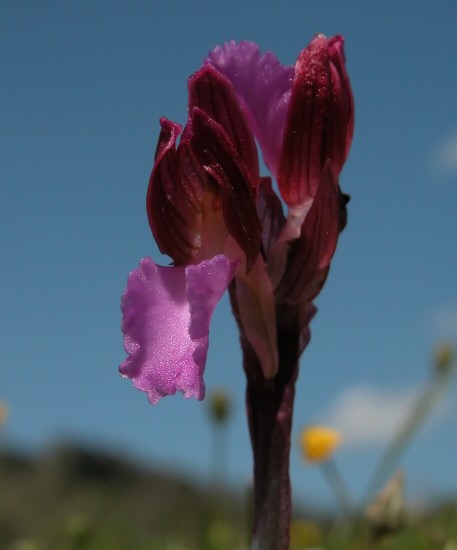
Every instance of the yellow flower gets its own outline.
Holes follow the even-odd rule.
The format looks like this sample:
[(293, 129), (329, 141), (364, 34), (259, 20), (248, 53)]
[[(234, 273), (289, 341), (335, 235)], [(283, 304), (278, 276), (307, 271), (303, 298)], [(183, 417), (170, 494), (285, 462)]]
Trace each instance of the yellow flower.
[(342, 440), (341, 436), (337, 431), (327, 427), (314, 425), (303, 430), (300, 439), (302, 452), (306, 459), (312, 462), (319, 462), (327, 460), (332, 455), (336, 448), (340, 445)]

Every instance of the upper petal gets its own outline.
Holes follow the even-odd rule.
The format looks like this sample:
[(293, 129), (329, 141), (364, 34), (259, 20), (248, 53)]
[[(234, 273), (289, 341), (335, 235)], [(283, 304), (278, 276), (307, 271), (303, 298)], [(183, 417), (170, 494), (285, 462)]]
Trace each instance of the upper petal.
[(261, 53), (257, 44), (243, 41), (238, 43), (231, 41), (219, 46), (210, 52), (206, 62), (213, 65), (233, 83), (234, 87), (244, 106), (247, 117), (261, 148), (265, 162), (272, 174), (276, 176), (278, 162), (294, 73), (294, 67), (281, 65), (275, 55), (271, 52)]
[(301, 53), (297, 61), (295, 75), (284, 135), (279, 165), (278, 184), (282, 197), (289, 207), (300, 207), (308, 202), (313, 198), (317, 188), (321, 171), (324, 163), (323, 154), (328, 112), (328, 99), (331, 92), (327, 42), (326, 38), (318, 35)]
[(181, 391), (187, 397), (204, 398), (203, 373), (207, 354), (209, 325), (215, 306), (232, 279), (237, 265), (221, 254), (196, 265), (185, 267), (164, 267), (156, 265), (150, 258), (142, 259), (139, 267), (129, 274), (127, 287), (123, 295), (121, 306), (123, 316), (122, 329), (124, 333), (124, 344), (128, 357), (120, 366), (121, 375), (132, 379), (135, 386), (147, 393), (150, 403), (156, 403), (164, 396)]
[(318, 186), (321, 172), (326, 161), (330, 158), (336, 178), (338, 177), (348, 153), (352, 138), (354, 119), (352, 94), (344, 63), (343, 39), (339, 36), (328, 39), (322, 35), (317, 35), (301, 53), (297, 61), (294, 80), (285, 127), (278, 172), (278, 183), (281, 194), (289, 208), (298, 209), (310, 204)]

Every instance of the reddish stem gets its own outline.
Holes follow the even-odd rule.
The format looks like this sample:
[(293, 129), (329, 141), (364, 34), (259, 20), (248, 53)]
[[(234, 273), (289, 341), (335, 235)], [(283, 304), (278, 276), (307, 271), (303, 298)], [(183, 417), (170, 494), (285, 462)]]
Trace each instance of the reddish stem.
[(279, 360), (279, 369), (275, 378), (269, 380), (265, 379), (256, 355), (243, 333), (237, 308), (234, 284), (231, 288), (232, 307), (240, 327), (240, 336), (243, 354), (243, 364), (247, 379), (247, 389), (246, 396), (248, 419), (254, 462), (254, 503), (253, 550), (288, 550), (290, 535), (291, 493), (289, 470), (290, 442), (296, 379), (298, 374), (298, 359), (309, 338), (308, 322), (312, 314), (303, 315), (303, 308), (299, 306), (285, 306), (277, 307), (277, 337)]
[[(247, 405), (249, 426), (254, 459), (254, 548), (265, 550), (287, 550), (289, 546), (289, 532), (291, 508), (291, 491), (289, 473), (290, 440), (294, 397), (295, 391), (294, 387), (297, 374), (297, 356), (293, 364), (286, 362), (280, 353), (280, 371), (274, 380), (252, 377), (250, 368), (246, 369), (248, 379), (247, 392)], [(245, 355), (245, 364), (250, 363), (250, 359)]]

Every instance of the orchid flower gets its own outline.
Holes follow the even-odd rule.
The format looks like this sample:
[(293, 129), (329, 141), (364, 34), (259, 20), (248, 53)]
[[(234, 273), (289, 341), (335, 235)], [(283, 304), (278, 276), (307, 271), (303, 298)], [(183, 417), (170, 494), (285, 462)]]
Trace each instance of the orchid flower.
[[(353, 100), (345, 65), (342, 37), (317, 35), (298, 57), (295, 66), (283, 66), (271, 52), (262, 54), (258, 46), (250, 42), (230, 42), (212, 50), (188, 83), (188, 118), (184, 127), (163, 118), (147, 195), (147, 211), (150, 227), (161, 252), (170, 256), (174, 265), (167, 267), (157, 265), (149, 258), (142, 258), (139, 267), (130, 273), (122, 301), (124, 344), (128, 355), (119, 372), (148, 395), (151, 404), (179, 390), (187, 397), (204, 398), (203, 380), (211, 316), (225, 289), (229, 289), (234, 314), (239, 326), (248, 386), (247, 399), (255, 468), (256, 539), (262, 550), (286, 548), (290, 499), (288, 484), (288, 462), (294, 385), (297, 374), (298, 359), (310, 339), (309, 323), (316, 311), (313, 302), (325, 282), (339, 234), (345, 225), (347, 196), (339, 188), (338, 179), (350, 147), (353, 130)], [(274, 500), (283, 511), (276, 519), (277, 527), (267, 526)], [(257, 142), (270, 176), (260, 175)]]

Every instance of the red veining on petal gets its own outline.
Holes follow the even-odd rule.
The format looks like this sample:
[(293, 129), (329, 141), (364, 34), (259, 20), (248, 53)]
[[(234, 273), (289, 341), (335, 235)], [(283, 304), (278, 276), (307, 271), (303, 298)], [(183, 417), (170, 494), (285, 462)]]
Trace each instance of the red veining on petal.
[(338, 36), (328, 39), (319, 34), (311, 42), (309, 46), (302, 51), (297, 61), (294, 80), (279, 164), (278, 183), (282, 197), (290, 208), (299, 208), (307, 204), (315, 195), (323, 166), (327, 159), (331, 160), (335, 176), (338, 177), (348, 153), (352, 138), (354, 120), (352, 92), (344, 64), (343, 39)]
[(231, 141), (220, 124), (209, 117), (205, 112), (198, 108), (194, 108), (191, 115), (192, 132), (193, 136), (191, 144), (194, 154), (205, 170), (220, 190), (220, 196), (224, 221), (230, 234), (239, 245), (246, 255), (248, 271), (251, 268), (260, 250), (261, 230), (255, 207), (254, 191), (249, 184), (249, 176), (244, 165), (239, 162)]
[(207, 114), (209, 118), (220, 124), (231, 142), (238, 157), (238, 162), (245, 165), (249, 175), (249, 183), (255, 188), (259, 178), (258, 155), (252, 131), (247, 122), (241, 106), (240, 101), (237, 97), (232, 83), (211, 65), (206, 65), (189, 79), (189, 111), (191, 112), (194, 107), (198, 107)]
[(182, 127), (162, 117), (161, 122), (162, 129), (157, 148), (154, 167), (150, 178), (146, 201), (148, 219), (153, 234), (161, 251), (171, 256), (176, 264), (189, 263), (200, 247), (200, 226), (202, 217), (201, 204), (206, 177), (205, 173), (196, 161), (190, 149), (188, 132), (185, 131), (178, 149), (175, 143)]

